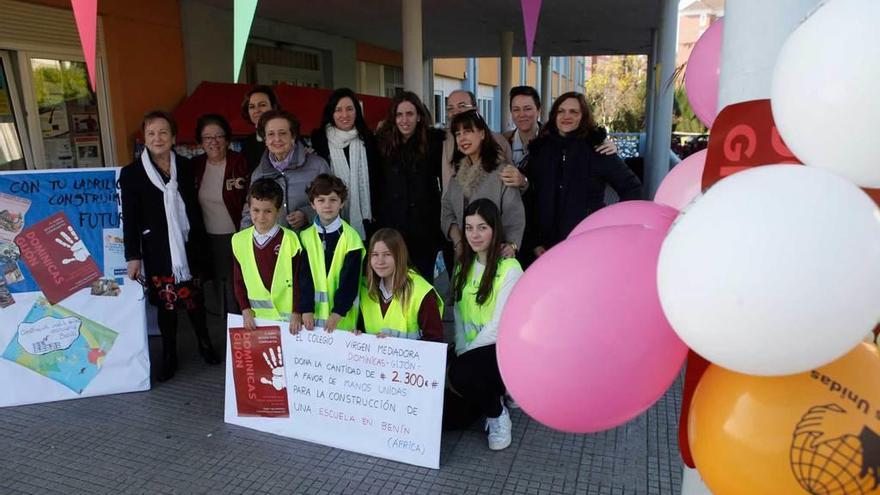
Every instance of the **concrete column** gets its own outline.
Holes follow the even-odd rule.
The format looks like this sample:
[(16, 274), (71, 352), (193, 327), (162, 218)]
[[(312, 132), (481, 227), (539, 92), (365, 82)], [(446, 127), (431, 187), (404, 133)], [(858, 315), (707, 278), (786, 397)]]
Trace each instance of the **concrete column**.
[(659, 28), (657, 37), (654, 87), (648, 89), (654, 92), (651, 134), (648, 138), (651, 152), (646, 161), (643, 194), (645, 198), (653, 198), (655, 192), (670, 167), (670, 152), (673, 110), (674, 90), (672, 79), (675, 66), (678, 18), (678, 0), (662, 0)]
[(417, 94), (424, 100), (423, 73), (422, 16), (422, 0), (402, 0), (402, 39), (404, 88)]
[(772, 73), (779, 51), (789, 35), (812, 10), (819, 4), (822, 0), (778, 0), (771, 2), (756, 0), (729, 0), (725, 6), (724, 27), (722, 46), (722, 59), (719, 83), (719, 110), (730, 104), (749, 100), (769, 98)]
[(468, 58), (466, 64), (466, 80), (463, 89), (466, 89), (470, 91), (478, 98), (478, 90), (479, 86), (478, 79), (478, 66), (476, 58)]
[(541, 116), (542, 122), (546, 123), (549, 115), (550, 108), (552, 104), (551, 97), (552, 72), (551, 67), (551, 60), (549, 56), (541, 56), (540, 61), (540, 82), (542, 106)]
[(501, 33), (501, 48), (500, 69), (501, 73), (500, 78), (500, 128), (502, 132), (507, 129), (510, 123), (510, 102), (509, 93), (512, 86), (512, 75), (513, 45), (514, 37), (512, 31), (506, 31)]
[[(432, 116), (436, 118), (436, 113), (438, 110), (434, 104), (434, 75), (433, 58), (426, 58), (423, 62), (423, 86), (424, 96), (423, 103), (425, 104)], [(445, 108), (441, 110), (445, 112)]]
[(650, 52), (649, 51), (646, 67), (647, 71), (646, 84), (646, 100), (645, 123), (645, 136), (646, 136), (644, 149), (640, 150), (644, 158), (650, 156), (650, 137), (653, 133), (653, 117), (655, 112), (654, 105), (655, 100), (654, 96), (655, 92), (655, 87), (657, 80), (655, 76), (655, 65), (657, 57), (657, 30), (652, 30), (652, 40)]

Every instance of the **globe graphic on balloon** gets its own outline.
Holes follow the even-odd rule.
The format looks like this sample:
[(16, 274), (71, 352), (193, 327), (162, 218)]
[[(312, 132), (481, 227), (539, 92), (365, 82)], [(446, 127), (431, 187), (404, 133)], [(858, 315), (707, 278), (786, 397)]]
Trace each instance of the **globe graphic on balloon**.
[(823, 433), (803, 427), (811, 421), (806, 414), (799, 424), (793, 437), (790, 453), (790, 460), (793, 473), (800, 485), (809, 493), (815, 495), (865, 495), (874, 492), (878, 485), (871, 470), (863, 470), (864, 461), (862, 439), (856, 434), (846, 434), (833, 438), (821, 438)]

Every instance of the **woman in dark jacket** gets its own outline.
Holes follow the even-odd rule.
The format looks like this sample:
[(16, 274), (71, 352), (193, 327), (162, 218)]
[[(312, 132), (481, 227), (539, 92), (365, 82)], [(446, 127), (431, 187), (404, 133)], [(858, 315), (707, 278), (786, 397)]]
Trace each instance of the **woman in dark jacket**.
[(122, 196), (124, 245), (129, 277), (145, 285), (150, 302), (158, 307), (158, 323), (162, 338), (162, 364), (158, 379), (164, 381), (173, 377), (177, 366), (176, 338), (177, 328), (176, 308), (182, 307), (186, 310), (196, 334), (200, 354), (208, 364), (216, 364), (220, 362), (209, 340), (199, 279), (204, 270), (199, 253), (205, 247), (205, 234), (190, 162), (172, 151), (176, 128), (171, 116), (164, 112), (154, 111), (145, 116), (142, 125), (146, 148), (139, 159), (121, 170), (119, 180)]
[(247, 92), (241, 106), (241, 115), (243, 119), (251, 123), (255, 129), (254, 134), (249, 135), (242, 141), (241, 152), (244, 156), (249, 168), (249, 172), (253, 172), (259, 165), (266, 148), (265, 143), (256, 131), (261, 115), (269, 111), (281, 109), (279, 101), (270, 86), (257, 85)]
[(440, 190), (442, 150), (445, 132), (430, 126), (430, 115), (418, 96), (411, 92), (404, 92), (393, 98), (389, 111), (378, 132), (379, 149), (382, 157), (376, 176), (375, 192), (373, 196), (374, 214), (378, 226), (397, 229), (402, 234), (406, 242), (413, 265), (426, 280), (432, 283), (436, 256), (442, 245), (443, 239), (440, 227)]
[(605, 188), (610, 185), (617, 193), (621, 201), (639, 199), (641, 194), (641, 183), (635, 175), (617, 155), (604, 155), (593, 149), (604, 141), (606, 132), (596, 125), (584, 96), (573, 91), (562, 95), (555, 101), (551, 109), (548, 121), (540, 137), (530, 143), (529, 159), (525, 173), (529, 181), (530, 209), (527, 224), (535, 255), (540, 256), (545, 251), (566, 238), (578, 223), (595, 211), (604, 207)]
[(372, 232), (371, 224), (374, 216), (372, 211), (373, 175), (379, 159), (376, 141), (365, 121), (359, 100), (351, 89), (342, 88), (334, 91), (325, 106), (320, 126), (311, 134), (311, 146), (318, 155), (325, 159), (330, 166), (333, 174), (342, 179), (349, 191), (349, 198), (342, 212), (342, 218), (358, 231), (362, 239), (366, 240)]
[(220, 297), (222, 314), (231, 313), (239, 313), (232, 285), (232, 272), (233, 258), (231, 244), (232, 235), (238, 231), (244, 206), (249, 188), (249, 170), (243, 155), (228, 149), (228, 137), (231, 133), (229, 124), (221, 115), (207, 114), (199, 118), (196, 125), (195, 138), (205, 152), (193, 159), (193, 170), (198, 198), (209, 242), (212, 279)]

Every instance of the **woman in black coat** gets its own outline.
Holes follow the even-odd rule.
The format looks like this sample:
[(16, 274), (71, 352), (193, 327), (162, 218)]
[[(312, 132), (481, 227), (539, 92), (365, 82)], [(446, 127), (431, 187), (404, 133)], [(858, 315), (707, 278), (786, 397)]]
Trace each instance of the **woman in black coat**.
[(265, 144), (256, 131), (261, 116), (268, 111), (281, 109), (279, 101), (270, 86), (258, 85), (247, 92), (241, 106), (241, 115), (243, 119), (249, 122), (254, 126), (255, 132), (241, 140), (241, 152), (247, 163), (249, 172), (253, 172), (259, 165), (266, 148)]
[(393, 228), (401, 232), (406, 242), (412, 263), (422, 276), (432, 283), (436, 256), (442, 245), (443, 238), (440, 226), (440, 191), (442, 148), (445, 137), (445, 131), (430, 127), (431, 120), (427, 110), (416, 94), (404, 91), (393, 99), (388, 113), (377, 134), (381, 156), (380, 165), (377, 172), (374, 199), (374, 214), (378, 226)]
[(172, 151), (176, 128), (171, 116), (164, 112), (154, 111), (145, 116), (142, 125), (146, 148), (139, 159), (121, 170), (119, 180), (122, 196), (124, 245), (129, 277), (145, 285), (149, 301), (158, 307), (158, 323), (162, 338), (162, 363), (159, 380), (164, 381), (173, 377), (177, 367), (176, 337), (177, 331), (176, 309), (181, 307), (186, 310), (196, 334), (200, 354), (208, 364), (216, 364), (220, 362), (209, 340), (199, 276), (204, 272), (204, 257), (199, 255), (206, 247), (206, 237), (190, 162)]
[(610, 185), (617, 193), (621, 201), (639, 199), (641, 195), (641, 182), (617, 155), (604, 155), (594, 150), (606, 137), (605, 131), (596, 125), (584, 96), (574, 91), (562, 95), (554, 102), (546, 125), (541, 136), (530, 143), (529, 159), (525, 172), (529, 185), (527, 232), (535, 255), (540, 256), (545, 251), (566, 238), (576, 225), (593, 212), (604, 207), (605, 188)]
[(360, 102), (354, 92), (347, 88), (340, 88), (333, 92), (325, 105), (320, 126), (313, 131), (311, 137), (311, 146), (318, 155), (325, 159), (330, 166), (332, 173), (343, 180), (349, 191), (349, 198), (342, 212), (342, 218), (353, 226), (366, 241), (373, 230), (372, 198), (374, 191), (374, 170), (379, 160), (375, 137), (369, 129), (364, 118)]

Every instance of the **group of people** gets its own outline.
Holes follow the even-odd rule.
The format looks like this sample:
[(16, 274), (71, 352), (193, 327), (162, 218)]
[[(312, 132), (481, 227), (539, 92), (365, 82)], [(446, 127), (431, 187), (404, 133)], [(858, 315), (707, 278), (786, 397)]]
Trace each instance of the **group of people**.
[(534, 88), (523, 86), (511, 90), (511, 111), (516, 128), (503, 134), (493, 133), (477, 110), (474, 94), (463, 90), (450, 93), (447, 104), (448, 129), (433, 128), (430, 114), (417, 95), (408, 91), (395, 96), (375, 134), (366, 124), (358, 97), (349, 89), (334, 90), (326, 105), (320, 126), (305, 140), (296, 116), (282, 109), (270, 87), (256, 86), (246, 94), (241, 114), (255, 126), (255, 134), (244, 139), (241, 154), (229, 149), (231, 134), (227, 120), (211, 113), (199, 118), (195, 137), (205, 152), (191, 161), (173, 152), (176, 124), (169, 114), (155, 110), (143, 119), (145, 151), (120, 173), (128, 277), (140, 281), (157, 310), (162, 342), (160, 381), (172, 378), (177, 368), (176, 308), (185, 308), (196, 334), (200, 354), (209, 365), (221, 362), (208, 337), (201, 281), (211, 277), (220, 291), (224, 311), (242, 314), (245, 327), (255, 328), (255, 318), (287, 321), (291, 333), (320, 328), (444, 342), (442, 319), (444, 300), (432, 285), (437, 254), (443, 252), (450, 275), (454, 321), (454, 346), (450, 347), (444, 415), (445, 426), (467, 426), (480, 416), (486, 418), (489, 448), (497, 451), (511, 445), (511, 423), (494, 348), (502, 310), (524, 268), (565, 237), (586, 216), (604, 206), (605, 186), (610, 185), (623, 200), (639, 198), (641, 183), (616, 154), (616, 147), (595, 123), (583, 95), (569, 92), (557, 98), (544, 125), (537, 122), (542, 102)]

